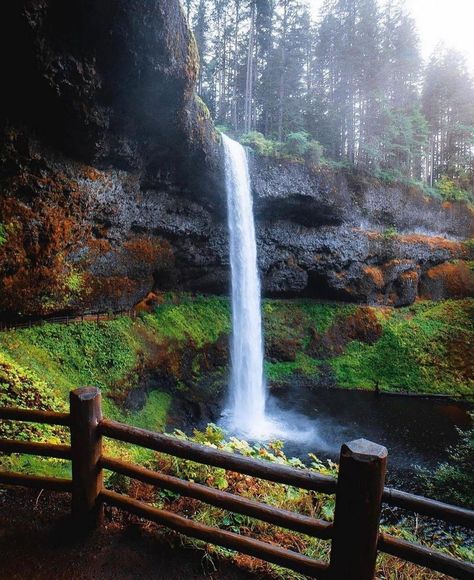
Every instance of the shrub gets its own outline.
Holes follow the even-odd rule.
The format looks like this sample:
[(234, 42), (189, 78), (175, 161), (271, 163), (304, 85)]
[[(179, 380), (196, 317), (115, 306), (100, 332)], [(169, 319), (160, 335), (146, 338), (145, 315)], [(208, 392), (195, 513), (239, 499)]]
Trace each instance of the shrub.
[[(458, 444), (448, 449), (450, 456), (450, 461), (440, 464), (431, 475), (426, 471), (421, 471), (425, 486), (427, 489), (427, 494), (438, 498), (447, 502), (452, 502), (470, 507), (474, 504), (474, 490), (472, 483), (474, 476), (474, 422), (469, 429), (465, 430), (457, 429), (461, 437)], [(474, 420), (474, 413), (470, 413), (471, 419)]]
[(257, 132), (250, 132), (241, 136), (240, 141), (242, 145), (247, 146), (251, 148), (256, 152), (261, 155), (267, 156), (271, 156), (275, 154), (278, 148), (278, 143), (269, 139), (265, 138), (264, 134)]
[(231, 127), (226, 125), (216, 125), (215, 128), (217, 132), (226, 134), (227, 135), (231, 136), (233, 133), (233, 131)]
[(388, 226), (390, 227), (385, 228), (382, 235), (385, 240), (389, 240), (394, 238), (397, 237), (398, 233), (397, 229), (393, 226)]
[(0, 246), (4, 244), (6, 242), (7, 238), (7, 233), (4, 224), (0, 223)]
[(285, 152), (291, 156), (302, 157), (306, 154), (308, 148), (310, 136), (307, 132), (301, 131), (299, 132), (291, 133), (287, 136), (286, 141), (284, 147)]
[(474, 195), (473, 193), (460, 188), (455, 181), (447, 176), (443, 176), (436, 182), (436, 189), (439, 193), (444, 201), (466, 201), (474, 204)]
[(398, 170), (388, 169), (377, 169), (374, 173), (377, 178), (385, 183), (390, 184), (404, 181), (404, 177), (402, 173)]

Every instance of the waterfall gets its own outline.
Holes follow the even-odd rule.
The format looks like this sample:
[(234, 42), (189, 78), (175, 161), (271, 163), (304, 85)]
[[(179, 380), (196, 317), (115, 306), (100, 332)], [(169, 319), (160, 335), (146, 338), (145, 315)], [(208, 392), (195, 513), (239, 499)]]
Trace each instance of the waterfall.
[(260, 436), (266, 429), (265, 407), (266, 401), (266, 389), (263, 371), (263, 348), (260, 291), (260, 284), (258, 275), (255, 231), (249, 173), (246, 152), (240, 144), (226, 136), (222, 135), (225, 158), (225, 165), (230, 251), (232, 294), (231, 372), (228, 404), (225, 412), (229, 426), (232, 430), (251, 436)]
[(227, 406), (224, 412), (224, 426), (231, 432), (251, 439), (266, 440), (273, 438), (282, 438), (295, 441), (313, 441), (318, 437), (314, 428), (305, 417), (290, 410), (281, 410), (275, 402), (270, 400), (270, 413), (266, 413), (267, 394), (263, 368), (263, 347), (260, 286), (258, 274), (255, 230), (249, 173), (246, 153), (243, 146), (222, 134), (225, 159), (225, 168), (228, 216), (232, 294), (231, 373)]

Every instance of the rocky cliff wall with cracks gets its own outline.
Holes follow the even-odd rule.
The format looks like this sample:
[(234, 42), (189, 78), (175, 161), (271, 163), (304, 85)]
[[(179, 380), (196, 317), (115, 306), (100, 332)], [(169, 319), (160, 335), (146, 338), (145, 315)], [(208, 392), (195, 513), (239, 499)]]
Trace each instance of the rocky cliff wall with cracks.
[[(228, 291), (229, 270), (225, 200), (219, 142), (205, 107), (193, 94), (198, 65), (196, 47), (177, 0), (20, 0), (0, 6), (3, 71), (7, 81), (4, 94), (6, 104), (0, 114), (0, 310), (7, 316), (35, 316), (67, 311), (123, 309), (132, 306), (157, 289), (223, 293)], [(301, 164), (252, 157), (251, 168), (257, 225), (259, 257), (265, 293), (275, 296), (305, 296), (392, 305), (410, 304), (418, 296), (434, 298), (472, 294), (471, 245), (463, 242), (473, 235), (472, 211), (463, 203), (443, 204), (405, 186), (386, 186), (363, 174), (322, 168), (311, 170)]]
[[(146, 215), (148, 201), (155, 207), (165, 207), (170, 194), (181, 200), (196, 198), (210, 211), (216, 197), (210, 195), (222, 181), (218, 161), (218, 139), (204, 105), (193, 95), (199, 57), (178, 0), (22, 0), (2, 3), (0, 10), (4, 102), (0, 115), (0, 308), (4, 313), (30, 315), (44, 314), (70, 309), (117, 307), (134, 303), (153, 286), (153, 275), (173, 258), (169, 243), (155, 235), (153, 218)], [(140, 234), (141, 222), (149, 234)]]

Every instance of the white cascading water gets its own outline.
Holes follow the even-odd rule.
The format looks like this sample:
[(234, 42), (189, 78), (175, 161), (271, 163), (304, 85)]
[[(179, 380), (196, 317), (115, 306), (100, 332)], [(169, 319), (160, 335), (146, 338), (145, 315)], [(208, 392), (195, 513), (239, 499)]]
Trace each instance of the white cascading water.
[(246, 153), (242, 145), (222, 134), (225, 159), (225, 166), (229, 232), (232, 293), (232, 309), (231, 372), (229, 398), (226, 414), (230, 429), (252, 436), (258, 436), (265, 430), (266, 420), (265, 416), (266, 390), (263, 371), (263, 348), (260, 291), (260, 284), (258, 275), (255, 231), (249, 173)]
[(307, 441), (314, 436), (314, 430), (304, 417), (288, 411), (282, 412), (278, 407), (274, 407), (271, 419), (266, 413), (267, 392), (263, 369), (263, 346), (260, 285), (258, 274), (255, 230), (249, 172), (246, 153), (242, 145), (226, 136), (222, 135), (224, 149), (230, 249), (232, 300), (231, 374), (230, 380), (229, 398), (224, 415), (225, 426), (232, 432), (254, 439), (262, 440), (277, 437), (286, 439)]

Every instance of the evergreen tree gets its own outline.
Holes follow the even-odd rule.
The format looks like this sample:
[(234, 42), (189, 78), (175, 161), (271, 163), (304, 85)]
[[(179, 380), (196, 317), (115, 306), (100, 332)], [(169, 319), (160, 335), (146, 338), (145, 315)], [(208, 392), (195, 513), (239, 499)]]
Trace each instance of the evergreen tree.
[(433, 54), (428, 65), (423, 90), (423, 111), (428, 122), (430, 135), (430, 143), (427, 167), (428, 178), (431, 184), (440, 179), (443, 175), (452, 178), (462, 177), (467, 172), (472, 171), (474, 140), (474, 86), (472, 77), (468, 74), (463, 56), (454, 51), (445, 49), (440, 45)]
[[(209, 107), (216, 122), (239, 134), (259, 131), (263, 136), (248, 137), (249, 142), (265, 143), (265, 150), (270, 150), (264, 137), (285, 143), (286, 151), (292, 149), (292, 142), (318, 140), (327, 158), (358, 165), (372, 171), (418, 179), (425, 177), (432, 184), (444, 176), (456, 180), (460, 187), (473, 188), (474, 110), (473, 83), (461, 58), (455, 53), (437, 48), (427, 68), (423, 83), (423, 69), (415, 23), (406, 11), (404, 0), (324, 0), (317, 21), (311, 21), (307, 0), (183, 0), (185, 12), (189, 13), (199, 50), (201, 65), (197, 90)], [(317, 144), (317, 158), (321, 156), (321, 147)]]

